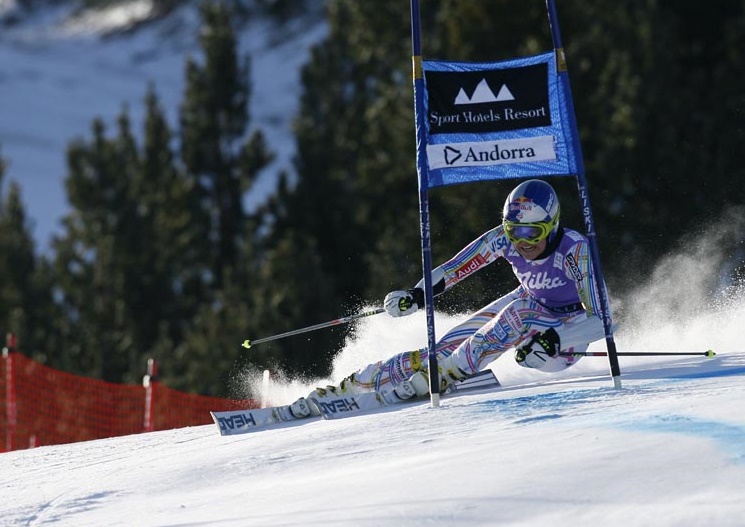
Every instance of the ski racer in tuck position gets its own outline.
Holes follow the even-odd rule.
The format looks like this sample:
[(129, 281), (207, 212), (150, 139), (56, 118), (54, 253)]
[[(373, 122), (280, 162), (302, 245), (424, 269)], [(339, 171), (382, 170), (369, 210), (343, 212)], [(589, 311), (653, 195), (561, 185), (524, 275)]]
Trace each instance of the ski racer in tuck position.
[[(478, 372), (506, 352), (514, 349), (514, 358), (520, 366), (554, 373), (572, 366), (580, 358), (570, 353), (585, 351), (590, 342), (603, 338), (604, 330), (600, 315), (600, 303), (586, 238), (576, 231), (562, 227), (559, 222), (560, 208), (558, 198), (552, 186), (542, 180), (528, 180), (517, 186), (505, 200), (501, 224), (478, 237), (449, 260), (432, 271), (433, 293), (437, 296), (490, 263), (502, 258), (509, 262), (520, 284), (516, 289), (489, 304), (449, 331), (437, 343), (436, 349), (442, 392), (452, 383)], [(384, 361), (369, 365), (347, 377), (337, 386), (316, 389), (311, 395), (348, 394), (376, 391), (389, 401), (427, 395), (429, 391), (428, 368), (428, 348), (398, 354)], [(414, 288), (390, 292), (384, 299), (385, 310), (393, 317), (407, 316), (424, 306), (423, 279)], [(314, 405), (302, 398), (291, 405), (291, 412), (299, 418), (315, 412)]]

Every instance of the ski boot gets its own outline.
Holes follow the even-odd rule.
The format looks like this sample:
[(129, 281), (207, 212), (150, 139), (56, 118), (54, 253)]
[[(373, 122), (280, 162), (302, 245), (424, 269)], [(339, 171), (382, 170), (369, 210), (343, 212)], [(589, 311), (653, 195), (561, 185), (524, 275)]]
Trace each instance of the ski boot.
[(321, 415), (321, 412), (311, 398), (301, 397), (288, 407), (290, 414), (297, 419)]

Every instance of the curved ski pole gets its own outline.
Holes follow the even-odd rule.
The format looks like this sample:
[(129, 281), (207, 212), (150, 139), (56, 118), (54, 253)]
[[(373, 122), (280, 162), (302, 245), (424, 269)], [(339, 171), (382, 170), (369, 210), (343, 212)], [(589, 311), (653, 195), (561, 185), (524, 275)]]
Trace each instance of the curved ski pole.
[(247, 349), (254, 345), (295, 335), (341, 324), (346, 324), (361, 318), (382, 313), (386, 310), (383, 307), (361, 312), (355, 314), (326, 322), (303, 328), (290, 331), (276, 335), (252, 341), (246, 339), (241, 346)]
[[(713, 357), (717, 354), (712, 350), (707, 350), (703, 352), (617, 352), (617, 355), (622, 356), (698, 356)], [(597, 352), (559, 352), (559, 356), (607, 356), (607, 352), (599, 351)]]

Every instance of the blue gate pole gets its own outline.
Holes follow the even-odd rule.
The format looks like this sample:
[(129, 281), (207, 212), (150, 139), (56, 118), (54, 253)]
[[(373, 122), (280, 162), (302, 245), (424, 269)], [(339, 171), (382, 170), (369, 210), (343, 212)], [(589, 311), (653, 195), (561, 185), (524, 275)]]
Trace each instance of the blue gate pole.
[(559, 81), (563, 87), (573, 135), (573, 147), (577, 164), (577, 172), (576, 176), (584, 219), (586, 232), (590, 247), (591, 259), (595, 272), (595, 279), (599, 294), (601, 306), (601, 315), (604, 327), (610, 370), (615, 388), (621, 388), (621, 372), (612, 327), (607, 289), (603, 276), (599, 253), (596, 230), (591, 208), (578, 129), (564, 51), (562, 43), (555, 0), (546, 0), (549, 21), (556, 58)]
[(439, 381), (439, 374), (437, 361), (433, 296), (431, 242), (429, 212), (429, 187), (426, 151), (426, 137), (424, 99), (424, 85), (421, 50), (420, 15), (419, 0), (411, 0), (412, 63), (415, 106), (416, 149), (416, 162), (419, 184), (420, 222), (425, 305), (428, 340), (428, 365), (432, 408), (440, 406)]

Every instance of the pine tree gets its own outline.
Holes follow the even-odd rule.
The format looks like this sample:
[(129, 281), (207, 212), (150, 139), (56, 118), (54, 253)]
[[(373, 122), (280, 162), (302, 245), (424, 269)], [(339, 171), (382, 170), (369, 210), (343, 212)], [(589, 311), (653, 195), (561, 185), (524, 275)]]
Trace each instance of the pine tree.
[(209, 393), (223, 393), (241, 352), (240, 344), (251, 319), (262, 254), (262, 233), (265, 229), (261, 213), (250, 215), (244, 209), (244, 198), (261, 171), (274, 159), (260, 130), (248, 134), (250, 89), (248, 81), (250, 73), (249, 57), (238, 57), (236, 33), (231, 24), (231, 12), (224, 3), (204, 3), (201, 9), (202, 25), (200, 43), (205, 58), (202, 64), (191, 57), (186, 64), (186, 88), (180, 112), (181, 161), (187, 178), (199, 198), (199, 213), (202, 219), (202, 237), (199, 252), (203, 258), (200, 274), (205, 289), (183, 340), (175, 343), (173, 366), (180, 381), (192, 386), (199, 384)]
[(66, 233), (55, 241), (56, 263), (64, 304), (72, 314), (71, 338), (77, 339), (85, 369), (95, 368), (97, 375), (106, 380), (121, 381), (129, 365), (132, 344), (127, 299), (130, 292), (126, 273), (134, 253), (129, 246), (137, 237), (136, 206), (132, 196), (131, 182), (137, 167), (137, 155), (127, 116), (123, 111), (119, 121), (119, 138), (110, 140), (105, 137), (105, 125), (99, 120), (94, 121), (92, 143), (88, 145), (80, 141), (70, 146), (68, 153), (69, 174), (66, 183), (73, 210), (64, 220)]
[[(33, 300), (36, 295), (34, 283), (37, 263), (26, 215), (21, 199), (20, 185), (12, 181), (6, 196), (0, 193), (0, 253), (0, 291), (2, 298), (0, 305), (0, 325), (6, 332), (13, 333), (18, 337), (19, 341), (27, 350), (33, 349), (33, 327), (37, 319), (34, 312)], [(0, 156), (0, 191), (3, 186), (5, 161)]]
[(187, 60), (186, 71), (187, 87), (180, 113), (181, 155), (187, 171), (200, 188), (213, 216), (209, 237), (214, 245), (214, 261), (212, 270), (217, 288), (221, 285), (224, 271), (237, 263), (240, 240), (245, 234), (243, 230), (245, 217), (242, 204), (243, 194), (251, 184), (250, 175), (241, 171), (239, 164), (239, 143), (245, 134), (249, 120), (248, 104), (250, 93), (248, 82), (250, 72), (249, 59), (238, 60), (235, 32), (230, 23), (230, 12), (222, 3), (206, 3), (200, 8), (203, 21), (200, 43), (205, 56), (204, 66), (191, 59)]

